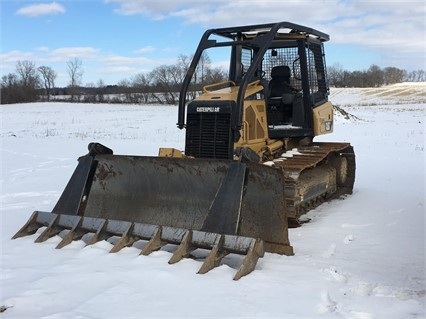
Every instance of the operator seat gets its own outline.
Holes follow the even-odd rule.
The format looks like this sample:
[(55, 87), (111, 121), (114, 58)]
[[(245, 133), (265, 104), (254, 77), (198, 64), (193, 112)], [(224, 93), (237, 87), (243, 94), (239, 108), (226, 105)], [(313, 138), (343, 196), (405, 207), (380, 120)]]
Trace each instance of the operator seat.
[(268, 107), (270, 115), (270, 124), (275, 125), (292, 123), (293, 102), (295, 97), (295, 89), (290, 84), (291, 71), (289, 67), (285, 65), (282, 66), (276, 66), (271, 69), (271, 79), (269, 83), (269, 90)]
[(292, 89), (290, 83), (291, 72), (289, 67), (284, 65), (285, 66), (276, 66), (272, 68), (271, 73), (271, 79), (269, 85), (270, 93), (270, 97), (281, 97), (285, 93), (291, 93)]

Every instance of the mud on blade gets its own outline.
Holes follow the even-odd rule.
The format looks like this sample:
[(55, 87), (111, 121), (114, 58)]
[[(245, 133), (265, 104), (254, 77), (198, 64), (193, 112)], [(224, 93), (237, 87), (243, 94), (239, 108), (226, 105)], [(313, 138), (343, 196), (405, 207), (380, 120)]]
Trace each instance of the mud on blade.
[[(152, 157), (111, 155), (96, 155), (91, 161), (89, 156), (80, 158), (78, 166), (52, 213), (95, 217), (213, 232), (222, 234), (237, 235), (260, 238), (266, 242), (281, 245), (285, 250), (288, 245), (287, 223), (284, 206), (283, 178), (280, 171), (260, 164), (238, 162), (226, 160)], [(86, 180), (82, 180), (81, 176), (87, 176)], [(80, 198), (74, 194), (81, 194)]]

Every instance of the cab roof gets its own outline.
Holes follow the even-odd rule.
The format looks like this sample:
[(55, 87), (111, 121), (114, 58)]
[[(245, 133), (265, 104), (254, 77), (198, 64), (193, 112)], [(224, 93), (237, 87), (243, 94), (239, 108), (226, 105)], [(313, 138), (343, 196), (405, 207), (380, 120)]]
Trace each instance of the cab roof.
[(234, 40), (238, 38), (244, 38), (249, 39), (261, 35), (267, 34), (271, 31), (275, 33), (275, 37), (278, 38), (296, 36), (313, 37), (323, 42), (328, 41), (330, 38), (328, 34), (322, 32), (312, 28), (288, 22), (276, 22), (278, 23), (273, 23), (241, 26), (210, 29), (205, 32), (206, 35), (217, 35)]

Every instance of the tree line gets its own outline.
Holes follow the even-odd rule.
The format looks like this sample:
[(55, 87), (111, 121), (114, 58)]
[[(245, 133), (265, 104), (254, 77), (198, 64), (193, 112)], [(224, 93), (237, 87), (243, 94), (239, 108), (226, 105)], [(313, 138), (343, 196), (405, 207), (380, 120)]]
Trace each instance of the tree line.
[(376, 65), (371, 65), (367, 70), (361, 71), (351, 71), (344, 70), (340, 64), (335, 64), (327, 68), (329, 84), (334, 87), (379, 87), (385, 85), (389, 85), (404, 82), (422, 82), (426, 81), (426, 72), (423, 70), (419, 70), (408, 72), (405, 70), (394, 67), (385, 67), (383, 69)]
[[(147, 103), (176, 104), (178, 100), (179, 90), (193, 56), (180, 55), (174, 65), (162, 65), (147, 73), (140, 73), (129, 79), (124, 79), (113, 85), (106, 85), (102, 79), (98, 80), (96, 84), (90, 83), (82, 86), (83, 73), (82, 60), (77, 58), (67, 61), (68, 85), (64, 87), (56, 87), (55, 83), (58, 74), (48, 66), (37, 67), (33, 61), (18, 61), (16, 65), (16, 72), (3, 76), (1, 82), (1, 104), (32, 102), (37, 101), (65, 100), (75, 102)], [(223, 81), (226, 79), (226, 74), (221, 68), (213, 68), (210, 59), (207, 54), (203, 54), (195, 71), (189, 92), (193, 97), (206, 84)]]
[[(51, 67), (44, 65), (37, 67), (33, 61), (24, 60), (16, 62), (16, 71), (3, 76), (1, 80), (1, 104), (19, 103), (39, 101), (63, 100), (75, 102), (106, 103), (144, 103), (177, 104), (180, 87), (192, 59), (192, 56), (180, 55), (175, 64), (156, 67), (151, 72), (138, 74), (129, 79), (124, 79), (113, 85), (106, 85), (101, 78), (95, 83), (90, 83), (82, 86), (83, 74), (83, 64), (81, 59), (76, 58), (66, 61), (68, 80), (68, 85), (64, 87), (56, 87), (55, 82), (58, 74)], [(360, 71), (346, 71), (339, 63), (327, 68), (330, 86), (339, 87), (376, 87), (398, 83), (406, 81), (415, 82), (426, 81), (426, 72), (422, 70), (408, 72), (394, 67), (381, 68), (372, 64), (368, 70)], [(213, 68), (209, 56), (204, 53), (194, 74), (189, 93), (189, 98), (195, 97), (196, 93), (205, 85), (226, 80), (226, 71), (219, 68)]]

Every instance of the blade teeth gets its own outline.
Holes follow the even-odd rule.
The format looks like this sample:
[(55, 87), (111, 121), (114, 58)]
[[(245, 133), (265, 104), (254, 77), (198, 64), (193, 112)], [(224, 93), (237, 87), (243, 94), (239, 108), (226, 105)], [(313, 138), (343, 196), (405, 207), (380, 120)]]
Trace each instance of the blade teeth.
[(132, 236), (134, 227), (136, 225), (133, 223), (131, 223), (120, 239), (114, 246), (110, 251), (110, 253), (115, 253), (121, 250), (122, 248), (131, 246), (135, 242), (139, 240), (140, 238), (136, 236)]
[(242, 277), (250, 273), (255, 269), (258, 259), (264, 255), (264, 244), (262, 240), (258, 239), (253, 239), (253, 240), (247, 253), (247, 254), (244, 259), (243, 262), (235, 275), (233, 279), (238, 280)]
[(30, 217), (28, 221), (25, 224), (12, 238), (13, 239), (17, 239), (17, 238), (26, 236), (34, 234), (40, 228), (44, 226), (44, 225), (37, 223), (37, 219), (39, 212), (35, 211)]
[(204, 274), (213, 269), (214, 268), (219, 266), (221, 261), (225, 256), (229, 254), (229, 252), (223, 249), (224, 236), (222, 235), (218, 235), (217, 237), (214, 245), (208, 256), (206, 258), (203, 264), (200, 269), (199, 268), (198, 274)]
[(60, 215), (55, 215), (55, 216), (48, 226), (47, 227), (39, 236), (35, 241), (37, 243), (43, 242), (52, 237), (60, 233), (63, 229), (63, 228), (58, 226), (59, 216)]
[(97, 230), (96, 233), (95, 232), (89, 241), (88, 240), (87, 246), (90, 245), (92, 245), (98, 242), (110, 238), (108, 237), (112, 237), (107, 233), (108, 220), (106, 219), (104, 220), (103, 220), (101, 224)]
[(33, 234), (41, 227), (47, 226), (45, 230), (39, 235), (35, 242), (42, 242), (56, 235), (65, 229), (71, 229), (56, 247), (58, 249), (62, 248), (74, 241), (82, 238), (85, 234), (94, 233), (86, 245), (91, 245), (115, 235), (123, 234), (110, 252), (115, 253), (141, 239), (150, 239), (141, 251), (139, 255), (148, 255), (152, 252), (160, 249), (168, 243), (180, 243), (170, 259), (169, 264), (177, 263), (198, 248), (211, 249), (199, 270), (197, 274), (204, 274), (219, 266), (223, 258), (230, 253), (245, 254), (243, 261), (233, 279), (237, 280), (253, 271), (259, 258), (264, 256), (264, 243), (261, 239), (257, 239), (232, 235), (217, 234), (200, 231), (187, 230), (178, 228), (157, 226), (135, 223), (125, 222), (125, 225), (117, 224), (117, 221), (99, 218), (63, 215), (43, 212), (35, 211), (25, 225), (12, 237), (13, 239)]
[(83, 217), (77, 216), (76, 215), (77, 219), (76, 222), (73, 227), (62, 240), (55, 248), (60, 249), (71, 243), (71, 242), (75, 240), (79, 240), (88, 232), (81, 229), (81, 226), (83, 221)]
[(162, 248), (166, 243), (166, 242), (162, 240), (162, 227), (158, 226), (155, 231), (152, 237), (149, 241), (143, 248), (140, 253), (140, 255), (144, 255), (146, 256), (153, 252), (158, 250)]
[(185, 234), (180, 244), (175, 252), (168, 262), (169, 264), (173, 264), (178, 262), (183, 258), (188, 256), (192, 251), (196, 249), (191, 243), (192, 241), (192, 230), (188, 230)]

